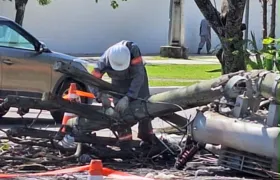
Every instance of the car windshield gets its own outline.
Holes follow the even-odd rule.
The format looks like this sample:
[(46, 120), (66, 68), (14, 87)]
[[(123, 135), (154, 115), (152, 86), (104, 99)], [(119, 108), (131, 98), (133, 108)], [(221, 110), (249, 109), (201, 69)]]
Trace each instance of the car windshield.
[(34, 50), (34, 46), (27, 40), (17, 32), (8, 26), (6, 25), (0, 25), (0, 46), (9, 47), (19, 48), (22, 49), (27, 49)]

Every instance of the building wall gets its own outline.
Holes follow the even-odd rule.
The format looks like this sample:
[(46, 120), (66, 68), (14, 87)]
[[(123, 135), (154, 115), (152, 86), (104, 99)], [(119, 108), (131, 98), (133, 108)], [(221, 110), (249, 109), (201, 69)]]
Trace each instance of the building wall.
[[(49, 6), (39, 6), (36, 0), (28, 1), (23, 27), (29, 31), (42, 41), (46, 43), (49, 48), (66, 53), (90, 54), (101, 53), (109, 46), (118, 41), (124, 39), (132, 40), (138, 43), (144, 54), (159, 53), (159, 47), (167, 44), (168, 36), (169, 14), (169, 0), (130, 0), (126, 2), (121, 2), (120, 7), (114, 10), (110, 7), (109, 1), (101, 1), (97, 4), (92, 0), (55, 0)], [(189, 0), (185, 0), (185, 43), (191, 53), (195, 53), (199, 42), (199, 27), (200, 21), (203, 17), (200, 11), (197, 7), (194, 1)], [(251, 0), (250, 23), (249, 31), (253, 30), (255, 33), (260, 43), (262, 30), (261, 23), (261, 6), (259, 2), (255, 0)], [(14, 19), (15, 13), (14, 4), (6, 0), (0, 0), (0, 14), (8, 17)], [(212, 31), (212, 47), (219, 45), (219, 41), (216, 35)], [(220, 9), (220, 4), (221, 0), (216, 0), (218, 9)], [(277, 34), (280, 35), (279, 24), (277, 27)]]
[[(97, 5), (94, 0), (54, 0), (49, 6), (42, 6), (38, 5), (37, 0), (28, 1), (28, 3), (23, 26), (36, 36), (46, 43), (52, 49), (59, 51), (71, 53), (99, 53), (104, 51), (107, 47), (116, 42), (123, 39), (127, 39), (137, 42), (145, 53), (151, 53), (158, 52), (160, 46), (167, 42), (168, 34), (168, 5), (167, 0), (152, 0), (130, 1), (120, 4), (120, 8), (113, 10), (110, 5), (110, 1), (101, 0)], [(1, 2), (0, 8), (0, 14), (14, 19), (14, 4), (7, 1)]]

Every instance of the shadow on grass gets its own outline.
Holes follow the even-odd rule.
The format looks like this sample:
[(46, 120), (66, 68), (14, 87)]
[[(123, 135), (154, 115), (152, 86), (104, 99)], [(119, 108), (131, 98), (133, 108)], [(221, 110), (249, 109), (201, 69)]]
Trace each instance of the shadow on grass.
[(216, 69), (207, 71), (206, 72), (210, 73), (221, 72), (221, 69)]

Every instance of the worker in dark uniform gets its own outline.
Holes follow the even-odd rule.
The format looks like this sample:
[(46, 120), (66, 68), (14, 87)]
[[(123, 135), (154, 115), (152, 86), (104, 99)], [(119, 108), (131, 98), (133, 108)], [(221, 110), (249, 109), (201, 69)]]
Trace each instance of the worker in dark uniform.
[[(138, 98), (144, 99), (150, 96), (147, 73), (145, 67), (141, 54), (139, 47), (133, 42), (129, 41), (122, 41), (115, 44), (108, 48), (98, 61), (97, 65), (92, 73), (96, 78), (102, 78), (103, 74), (107, 73), (112, 80), (112, 85), (122, 90), (122, 92), (126, 92), (125, 96), (118, 100), (114, 98), (115, 110), (120, 113), (124, 112), (128, 107), (130, 102)], [(138, 134), (138, 138), (140, 138), (144, 144), (152, 144), (155, 137), (150, 119), (139, 122)], [(122, 142), (126, 142), (132, 139), (132, 132), (130, 126), (127, 126), (118, 131), (119, 141)], [(96, 93), (97, 101), (101, 103), (105, 106), (109, 107), (111, 102), (109, 101), (107, 96), (101, 93)]]

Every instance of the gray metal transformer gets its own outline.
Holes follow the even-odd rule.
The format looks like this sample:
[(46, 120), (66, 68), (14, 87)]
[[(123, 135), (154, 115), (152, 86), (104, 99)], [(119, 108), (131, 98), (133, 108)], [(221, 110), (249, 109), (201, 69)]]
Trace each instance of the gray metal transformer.
[[(251, 71), (253, 72), (244, 73), (234, 76), (223, 86), (224, 94), (224, 98), (220, 99), (220, 103), (218, 110), (210, 110), (204, 112), (198, 111), (193, 121), (191, 129), (191, 135), (195, 141), (221, 146), (221, 150), (219, 154), (219, 165), (240, 171), (260, 176), (265, 178), (269, 178), (267, 172), (279, 172), (279, 152), (280, 132), (279, 123), (280, 119), (279, 114), (279, 102), (280, 98), (279, 93), (279, 79), (280, 75), (267, 71)], [(264, 109), (265, 106), (269, 108)]]

